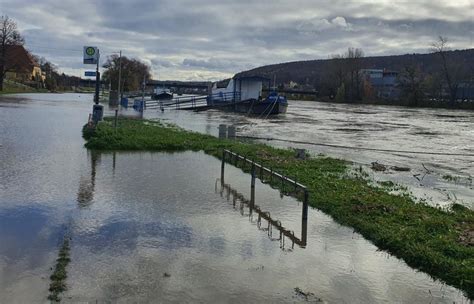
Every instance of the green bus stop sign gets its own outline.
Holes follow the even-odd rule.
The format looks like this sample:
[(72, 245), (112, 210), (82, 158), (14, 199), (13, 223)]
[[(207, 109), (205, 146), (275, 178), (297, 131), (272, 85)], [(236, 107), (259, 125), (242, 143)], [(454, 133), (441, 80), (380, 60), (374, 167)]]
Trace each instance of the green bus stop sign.
[(93, 46), (84, 46), (84, 52), (83, 63), (86, 64), (97, 64), (99, 59), (99, 51), (97, 47)]
[(92, 56), (95, 54), (95, 49), (92, 47), (87, 47), (86, 52), (87, 55)]

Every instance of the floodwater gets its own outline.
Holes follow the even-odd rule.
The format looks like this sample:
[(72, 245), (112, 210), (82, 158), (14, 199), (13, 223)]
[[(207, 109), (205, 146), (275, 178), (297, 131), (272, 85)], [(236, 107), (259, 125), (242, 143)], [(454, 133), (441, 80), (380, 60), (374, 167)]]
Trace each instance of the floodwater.
[[(222, 189), (217, 179), (220, 175), (220, 161), (203, 153), (192, 152), (176, 153), (98, 153), (84, 150), (80, 130), (90, 112), (92, 96), (69, 94), (42, 94), (0, 98), (0, 303), (30, 303), (47, 302), (49, 280), (63, 235), (71, 237), (71, 262), (68, 267), (67, 291), (63, 296), (64, 302), (99, 302), (260, 303), (264, 302), (391, 303), (470, 303), (459, 290), (432, 280), (428, 275), (413, 270), (402, 261), (383, 252), (349, 228), (340, 226), (318, 210), (309, 209), (306, 247), (293, 246), (290, 240), (279, 240), (278, 229), (269, 230), (266, 220), (258, 221), (258, 215), (237, 202)], [(301, 204), (291, 197), (283, 197), (267, 185), (256, 182), (256, 204), (297, 236), (301, 235)], [(225, 183), (250, 199), (250, 176), (227, 164)], [(211, 112), (209, 121), (210, 129), (215, 127)]]
[[(167, 119), (185, 128), (218, 136), (218, 124), (236, 125), (237, 135), (279, 139), (327, 145), (345, 146), (347, 148), (340, 148), (280, 141), (262, 141), (268, 144), (281, 147), (303, 148), (314, 154), (323, 154), (352, 161), (357, 166), (363, 166), (372, 179), (379, 181), (391, 180), (404, 186), (416, 197), (432, 205), (447, 206), (456, 202), (474, 210), (474, 190), (473, 186), (474, 166), (474, 111), (437, 109), (420, 109), (385, 106), (337, 104), (303, 101), (290, 101), (287, 113), (270, 119), (254, 118), (214, 110), (205, 112), (171, 111), (160, 112), (151, 110), (146, 112), (146, 117)], [(455, 154), (460, 155), (446, 155), (416, 154), (396, 152), (380, 152), (367, 150), (363, 148), (391, 150)], [(389, 169), (383, 172), (375, 172), (370, 168), (373, 161), (383, 164)], [(394, 171), (391, 167), (409, 168), (409, 171)]]

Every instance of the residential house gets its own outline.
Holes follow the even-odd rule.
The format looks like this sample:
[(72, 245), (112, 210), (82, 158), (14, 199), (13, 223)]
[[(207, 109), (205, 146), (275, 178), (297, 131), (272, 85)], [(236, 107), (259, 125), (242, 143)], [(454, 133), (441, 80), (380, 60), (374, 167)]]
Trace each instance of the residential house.
[(6, 78), (11, 79), (16, 81), (27, 82), (39, 82), (43, 83), (45, 79), (45, 75), (41, 71), (40, 65), (38, 63), (34, 58), (23, 46), (19, 45), (11, 45), (6, 47), (6, 60), (5, 64), (6, 68)]

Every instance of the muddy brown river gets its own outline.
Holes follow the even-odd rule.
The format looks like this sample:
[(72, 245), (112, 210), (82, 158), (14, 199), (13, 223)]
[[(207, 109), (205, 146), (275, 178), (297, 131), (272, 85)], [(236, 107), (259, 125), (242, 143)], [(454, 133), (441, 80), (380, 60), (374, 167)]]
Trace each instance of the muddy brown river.
[[(72, 94), (33, 94), (0, 97), (0, 303), (47, 303), (49, 280), (63, 235), (71, 236), (71, 262), (68, 267), (67, 290), (62, 296), (63, 302), (180, 303), (470, 303), (459, 290), (431, 279), (428, 275), (411, 269), (404, 262), (381, 251), (350, 228), (341, 226), (323, 213), (310, 208), (307, 232), (307, 246), (302, 248), (278, 237), (278, 231), (241, 204), (234, 204), (231, 196), (219, 185), (220, 161), (201, 152), (167, 153), (98, 153), (85, 150), (80, 130), (90, 112), (92, 96)], [(286, 117), (262, 121), (217, 112), (199, 113), (181, 112), (145, 113), (173, 121), (184, 127), (217, 135), (217, 125), (223, 121), (233, 121), (243, 134), (266, 134), (277, 137), (291, 137), (291, 127), (298, 138), (307, 138), (312, 141), (324, 141), (315, 134), (325, 134), (327, 142), (336, 141), (328, 126), (329, 117), (316, 124), (316, 116), (309, 107), (324, 109), (344, 121), (349, 116), (367, 115), (373, 119), (383, 111), (376, 107), (377, 114), (357, 114), (331, 109), (334, 105), (302, 103), (293, 107), (308, 114), (292, 112), (292, 104)], [(290, 197), (281, 197), (279, 192), (257, 181), (256, 188), (256, 204), (297, 235), (301, 234), (301, 203)], [(226, 184), (250, 198), (250, 176), (227, 164), (226, 169)], [(432, 163), (423, 160), (426, 167), (437, 164), (447, 172), (470, 175), (472, 160), (466, 159), (450, 163), (448, 159), (440, 161), (430, 158)], [(361, 134), (333, 130), (347, 135), (339, 141), (353, 145), (373, 142)], [(414, 167), (418, 160), (409, 161), (405, 156), (391, 156), (376, 159), (392, 164), (398, 161)], [(473, 147), (456, 137), (444, 147), (467, 151)], [(362, 163), (372, 161), (376, 155), (348, 155)], [(463, 187), (457, 199), (472, 197), (468, 186)], [(474, 117), (466, 111), (466, 130), (457, 132), (469, 136), (467, 127)], [(303, 124), (315, 124), (319, 131), (311, 131)], [(375, 140), (391, 145), (389, 133), (385, 143), (381, 135)], [(461, 185), (445, 183), (450, 192)], [(451, 132), (458, 127), (457, 123), (443, 131)], [(412, 148), (421, 149), (424, 144), (418, 143)], [(332, 154), (332, 150), (318, 151), (311, 151)], [(368, 117), (360, 119), (371, 123)]]
[[(303, 148), (314, 154), (323, 154), (352, 161), (357, 166), (364, 166), (372, 179), (382, 181), (390, 180), (403, 186), (418, 199), (434, 206), (448, 206), (453, 203), (461, 204), (469, 208), (474, 209), (474, 126), (474, 111), (438, 109), (419, 109), (391, 106), (336, 104), (306, 101), (290, 101), (288, 113), (267, 119), (247, 117), (214, 110), (205, 112), (171, 111), (146, 111), (145, 117), (167, 119), (185, 128), (218, 136), (218, 124), (234, 125), (237, 129), (237, 135), (279, 139), (283, 141), (262, 141), (268, 144), (281, 147)], [(383, 172), (376, 172), (370, 169), (372, 162), (381, 163), (390, 169)], [(379, 152), (365, 149), (379, 149), (405, 152)], [(391, 167), (406, 168), (410, 171), (401, 171), (390, 170)], [(305, 144), (284, 141), (285, 140), (311, 143)], [(327, 145), (340, 146), (345, 148), (327, 147)], [(422, 152), (414, 154), (405, 151)]]

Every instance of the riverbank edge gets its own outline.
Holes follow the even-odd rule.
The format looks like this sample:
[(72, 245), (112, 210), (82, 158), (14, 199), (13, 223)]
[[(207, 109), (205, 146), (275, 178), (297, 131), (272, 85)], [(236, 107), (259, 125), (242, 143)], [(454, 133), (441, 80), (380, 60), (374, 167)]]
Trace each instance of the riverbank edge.
[(12, 89), (14, 90), (7, 89), (5, 90), (0, 91), (0, 96), (14, 95), (17, 94), (26, 94), (45, 93), (50, 93), (49, 91), (45, 90), (38, 90), (34, 89), (28, 90), (20, 90)]
[[(415, 202), (408, 194), (390, 194), (388, 188), (372, 186), (362, 175), (349, 175), (350, 162), (322, 156), (301, 160), (294, 158), (294, 151), (274, 148), (264, 144), (223, 140), (211, 136), (184, 130), (175, 126), (165, 125), (157, 121), (142, 120), (127, 118), (119, 118), (118, 127), (114, 129), (112, 119), (107, 119), (99, 124), (95, 130), (83, 127), (83, 136), (86, 140), (85, 146), (89, 149), (107, 151), (160, 151), (167, 152), (191, 150), (204, 152), (221, 159), (223, 149), (229, 149), (288, 176), (307, 186), (310, 192), (309, 204), (329, 215), (339, 224), (351, 227), (379, 248), (386, 251), (403, 260), (411, 266), (464, 291), (469, 298), (474, 298), (474, 247), (470, 242), (470, 234), (474, 229), (474, 212), (460, 205), (455, 205), (448, 211)], [(247, 173), (249, 168), (239, 167)]]

